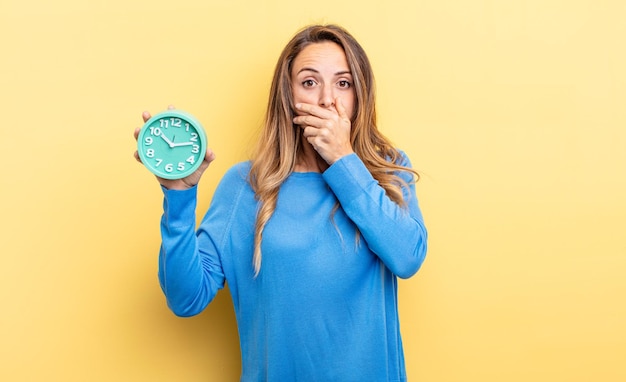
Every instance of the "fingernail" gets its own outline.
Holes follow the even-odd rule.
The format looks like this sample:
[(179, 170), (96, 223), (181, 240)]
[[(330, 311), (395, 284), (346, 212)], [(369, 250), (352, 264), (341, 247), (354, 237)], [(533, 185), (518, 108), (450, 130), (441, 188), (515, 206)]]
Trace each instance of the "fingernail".
[(300, 109), (302, 105), (300, 104), (302, 103), (298, 103), (294, 106), (298, 109)]

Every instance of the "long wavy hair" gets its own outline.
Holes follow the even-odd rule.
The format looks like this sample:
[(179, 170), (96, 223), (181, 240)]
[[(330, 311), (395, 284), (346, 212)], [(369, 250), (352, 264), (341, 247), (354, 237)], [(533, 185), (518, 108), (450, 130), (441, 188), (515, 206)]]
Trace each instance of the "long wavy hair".
[(355, 108), (351, 123), (351, 142), (354, 152), (358, 155), (372, 175), (385, 190), (388, 197), (400, 206), (405, 206), (402, 189), (407, 184), (395, 174), (399, 171), (408, 171), (414, 175), (413, 179), (418, 180), (420, 175), (410, 168), (400, 165), (401, 155), (378, 130), (376, 120), (374, 76), (369, 60), (361, 45), (344, 28), (334, 25), (312, 25), (301, 30), (288, 42), (281, 54), (276, 65), (271, 85), (265, 119), (253, 158), (250, 173), (250, 183), (259, 202), (255, 227), (253, 264), (255, 275), (259, 274), (261, 267), (261, 245), (264, 228), (275, 210), (280, 186), (293, 171), (297, 161), (302, 154), (304, 141), (300, 127), (294, 125), (292, 120), (295, 116), (293, 101), (291, 76), (292, 64), (299, 53), (310, 44), (332, 41), (343, 49), (353, 78), (355, 95)]

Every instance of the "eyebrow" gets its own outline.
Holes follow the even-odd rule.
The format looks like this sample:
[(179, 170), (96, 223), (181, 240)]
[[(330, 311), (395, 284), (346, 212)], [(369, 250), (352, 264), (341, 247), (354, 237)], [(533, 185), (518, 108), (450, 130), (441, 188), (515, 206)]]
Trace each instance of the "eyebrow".
[[(300, 69), (297, 74), (299, 74), (305, 71), (309, 71), (320, 74), (319, 73), (319, 71), (313, 68), (307, 67), (303, 67), (305, 68)], [(337, 72), (336, 71), (335, 75), (343, 75), (347, 74), (352, 75), (350, 71), (351, 70), (345, 70)]]

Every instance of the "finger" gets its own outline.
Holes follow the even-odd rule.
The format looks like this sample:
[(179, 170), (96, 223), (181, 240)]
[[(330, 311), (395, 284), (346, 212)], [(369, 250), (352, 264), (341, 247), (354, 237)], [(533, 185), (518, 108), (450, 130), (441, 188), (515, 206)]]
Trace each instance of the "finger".
[(144, 123), (148, 121), (151, 117), (150, 113), (146, 111), (145, 110), (142, 114), (142, 116)]
[(295, 117), (294, 117), (293, 121), (296, 125), (300, 125), (302, 127), (306, 126), (307, 122), (307, 116), (297, 116)]
[(135, 151), (133, 155), (137, 162), (142, 163), (138, 153), (138, 151)]
[(303, 126), (303, 137), (307, 139), (307, 140), (312, 139), (313, 139), (319, 135), (319, 129), (316, 128), (312, 126)]
[(321, 118), (327, 119), (332, 117), (334, 113), (328, 109), (322, 108), (316, 105), (304, 103), (299, 103), (295, 105), (295, 106), (298, 111), (302, 113), (311, 115), (316, 117)]
[(319, 118), (314, 117), (310, 115), (306, 115), (302, 116), (298, 116), (293, 119), (293, 122), (297, 125), (302, 126), (300, 127), (305, 128), (309, 126), (313, 127), (317, 127), (315, 122), (319, 121)]
[(211, 162), (216, 159), (215, 153), (210, 149), (208, 147), (205, 155), (205, 159), (204, 160), (210, 163)]
[(138, 139), (139, 131), (140, 133), (140, 128), (138, 127), (136, 128), (135, 129), (133, 135), (136, 141)]
[(307, 112), (307, 110), (309, 107), (309, 105), (308, 104), (300, 103), (296, 103), (295, 106), (296, 110), (300, 112)]
[(168, 105), (167, 109), (170, 110), (174, 110), (175, 109), (174, 105)]
[(340, 97), (336, 97), (335, 100), (335, 107), (340, 118), (345, 120), (349, 120), (346, 109)]

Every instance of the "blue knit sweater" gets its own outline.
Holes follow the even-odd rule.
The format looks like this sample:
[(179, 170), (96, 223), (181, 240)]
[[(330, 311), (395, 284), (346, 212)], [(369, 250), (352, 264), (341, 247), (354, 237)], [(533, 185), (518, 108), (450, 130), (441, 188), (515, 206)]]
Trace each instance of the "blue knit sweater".
[[(389, 199), (357, 155), (352, 154), (339, 160), (323, 173), (292, 173), (280, 188), (276, 210), (264, 230), (261, 272), (255, 279), (252, 262), (254, 226), (258, 203), (248, 182), (249, 162), (237, 164), (226, 173), (216, 190), (210, 207), (199, 228), (195, 228), (196, 188), (184, 191), (164, 190), (164, 212), (161, 223), (162, 243), (160, 254), (159, 278), (169, 306), (177, 316), (190, 316), (200, 313), (228, 281), (238, 325), (242, 358), (241, 382), (260, 381), (314, 381), (365, 382), (406, 381), (397, 305), (397, 277), (406, 278), (417, 272), (425, 257), (427, 235), (413, 185), (404, 193), (409, 208), (402, 209)], [(403, 172), (402, 177), (408, 181), (412, 178)], [(342, 206), (333, 212), (337, 202)]]

